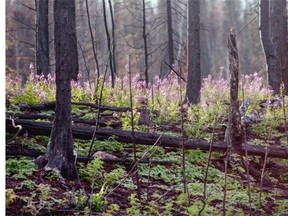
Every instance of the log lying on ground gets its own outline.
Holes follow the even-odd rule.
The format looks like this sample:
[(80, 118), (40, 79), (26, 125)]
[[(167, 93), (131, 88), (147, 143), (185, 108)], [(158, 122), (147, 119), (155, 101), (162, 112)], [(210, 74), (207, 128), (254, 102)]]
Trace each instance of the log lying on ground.
[[(182, 138), (174, 137), (170, 136), (151, 133), (135, 132), (135, 143), (145, 145), (154, 145), (158, 139), (159, 146), (165, 147), (180, 148), (181, 146)], [(37, 122), (30, 121), (24, 120), (15, 120), (15, 124), (23, 126), (22, 133), (25, 133), (25, 131), (32, 135), (41, 135), (50, 136), (52, 125), (51, 123)], [(100, 128), (96, 133), (96, 138), (100, 140), (105, 140), (111, 137), (120, 142), (128, 143), (132, 143), (132, 131), (117, 130), (113, 129)], [(94, 127), (86, 126), (72, 126), (73, 137), (75, 138), (88, 140), (91, 139), (94, 131)], [(199, 139), (189, 139), (185, 141), (185, 149), (198, 149), (208, 151), (210, 146), (209, 142)], [(249, 155), (256, 155), (264, 157), (266, 152), (266, 147), (258, 145), (245, 144), (247, 145), (242, 145), (242, 152), (246, 149)], [(281, 147), (275, 146), (269, 146), (268, 149), (269, 153), (268, 154), (269, 157), (283, 158), (288, 159), (288, 148)], [(226, 142), (217, 141), (213, 143), (212, 151), (225, 152), (227, 148)], [(14, 128), (10, 119), (6, 119), (6, 132), (16, 133), (17, 129)]]
[[(53, 102), (46, 102), (39, 104), (29, 106), (29, 105), (24, 104), (20, 104), (19, 106), (21, 111), (36, 111), (51, 110), (55, 110), (55, 101), (51, 101)], [(101, 112), (102, 111), (107, 110), (119, 112), (124, 112), (132, 110), (130, 109), (132, 108), (124, 107), (113, 107), (102, 105), (100, 107), (96, 104), (91, 103), (79, 102), (73, 102), (70, 104), (80, 106), (86, 106), (97, 109), (99, 108)]]
[[(23, 119), (36, 120), (38, 119), (43, 120), (48, 120), (52, 121), (54, 117), (55, 116), (50, 115), (32, 114), (20, 114), (22, 113), (12, 114), (11, 112), (11, 116), (13, 116), (13, 118)], [(119, 121), (117, 121), (118, 119), (111, 117), (101, 117), (99, 120), (99, 125), (100, 127), (104, 127), (108, 126), (114, 128), (118, 128), (122, 126), (122, 123)], [(94, 126), (96, 124), (96, 120), (86, 119), (74, 117), (72, 117), (72, 122), (77, 123), (85, 124)], [(111, 120), (113, 120), (112, 122), (108, 122)], [(6, 116), (9, 116), (9, 113), (7, 113), (8, 115)]]

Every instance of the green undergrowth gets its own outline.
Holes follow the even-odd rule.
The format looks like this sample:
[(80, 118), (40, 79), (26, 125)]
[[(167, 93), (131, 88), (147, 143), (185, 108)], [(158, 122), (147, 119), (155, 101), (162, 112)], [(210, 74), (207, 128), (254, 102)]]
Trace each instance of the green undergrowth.
[[(198, 215), (202, 208), (202, 215), (214, 215), (223, 214), (224, 184), (225, 173), (219, 167), (223, 167), (223, 155), (219, 153), (212, 153), (211, 160), (222, 164), (217, 166), (210, 162), (206, 184), (206, 205), (203, 209), (204, 178), (209, 154), (200, 150), (185, 150), (185, 171), (189, 195), (183, 192), (183, 186), (182, 151), (168, 148), (137, 145), (136, 158), (140, 158), (170, 162), (166, 165), (143, 163), (137, 165), (141, 187), (141, 196), (137, 197), (135, 172), (130, 172), (134, 163), (120, 164), (112, 164), (104, 163), (100, 158), (95, 158), (86, 165), (77, 162), (77, 169), (81, 186), (67, 188), (54, 184), (63, 180), (57, 171), (52, 171), (43, 175), (37, 176), (37, 169), (32, 158), (21, 157), (6, 159), (6, 179), (14, 181), (16, 185), (6, 187), (6, 207), (13, 206), (16, 202), (21, 203), (20, 213), (34, 215), (41, 214), (44, 209), (51, 211), (56, 208), (61, 209), (67, 206), (78, 214), (100, 213), (106, 215)], [(184, 120), (184, 135), (190, 138), (200, 138), (211, 142), (213, 128), (224, 133), (223, 128), (227, 123), (229, 104), (229, 90), (227, 81), (222, 79), (214, 80), (210, 77), (203, 80), (203, 86), (201, 90), (201, 102), (197, 105), (190, 105), (184, 104), (181, 108), (180, 93), (184, 86), (178, 83), (177, 79), (155, 80), (152, 93), (152, 88), (147, 89), (143, 88), (139, 77), (133, 77), (133, 121), (135, 131), (149, 132), (179, 137), (183, 135), (178, 131), (169, 131), (160, 127), (165, 126), (176, 126), (177, 129), (181, 128), (181, 116)], [(254, 215), (265, 215), (266, 211), (275, 215), (287, 215), (287, 200), (276, 198), (281, 196), (276, 191), (262, 192), (261, 205), (259, 208), (259, 185), (251, 178), (251, 204), (249, 201), (245, 169), (239, 166), (239, 163), (232, 161), (229, 165), (227, 180), (226, 205), (226, 215), (248, 215), (250, 203)], [(19, 104), (34, 105), (42, 102), (55, 100), (55, 84), (53, 80), (45, 81), (31, 77), (23, 89), (15, 80), (7, 80), (6, 91), (10, 104), (6, 112), (20, 113)], [(287, 141), (284, 133), (279, 131), (279, 126), (285, 124), (283, 107), (268, 107), (261, 110), (260, 115), (261, 121), (247, 126), (247, 141), (252, 144), (259, 145), (287, 145)], [(259, 109), (259, 100), (273, 99), (272, 92), (261, 84), (256, 74), (241, 78), (241, 85), (244, 89), (245, 97), (252, 100), (246, 114), (250, 114)], [(130, 107), (130, 98), (128, 86), (128, 78), (116, 79), (114, 90), (109, 83), (105, 83), (102, 104), (107, 106)], [(126, 159), (134, 159), (133, 145), (118, 142), (116, 137), (111, 137), (106, 140), (96, 140), (91, 149), (92, 154), (100, 151)], [(43, 153), (47, 152), (48, 137), (25, 134), (23, 137), (17, 137), (12, 144), (18, 144), (22, 147)], [(96, 102), (94, 88), (86, 84), (82, 85), (72, 81), (72, 102)], [(97, 111), (93, 109), (72, 105), (72, 116), (94, 121), (97, 116)], [(102, 114), (113, 116), (121, 122), (123, 130), (131, 130), (131, 112), (118, 112), (106, 111)], [(140, 114), (136, 109), (146, 105), (152, 112), (151, 116), (151, 126), (137, 126)], [(78, 156), (87, 156), (91, 145), (91, 140), (84, 140), (74, 139), (74, 148)], [(265, 172), (266, 177), (273, 182), (288, 180), (288, 176), (285, 172), (277, 174)], [(287, 164), (287, 160), (281, 159), (268, 159), (283, 165)], [(43, 111), (39, 114), (52, 116), (55, 111)], [(260, 158), (256, 157), (246, 159), (260, 164)], [(243, 101), (242, 94), (239, 93), (239, 103)], [(7, 139), (12, 138), (12, 134), (7, 134)], [(268, 204), (273, 207), (267, 209)]]

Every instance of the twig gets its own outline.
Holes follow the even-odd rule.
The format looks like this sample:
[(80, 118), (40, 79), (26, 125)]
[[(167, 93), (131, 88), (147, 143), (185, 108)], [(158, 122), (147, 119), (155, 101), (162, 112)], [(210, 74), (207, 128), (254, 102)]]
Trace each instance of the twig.
[[(106, 198), (119, 187), (122, 185), (122, 184), (130, 175), (139, 162), (140, 161), (147, 155), (149, 151), (153, 150), (157, 145), (159, 141), (164, 133), (160, 135), (156, 141), (151, 147), (150, 149), (143, 154), (141, 158), (140, 158), (136, 161), (131, 169), (127, 174), (118, 184), (118, 185), (113, 188), (106, 196)], [(151, 154), (152, 154), (156, 151), (154, 149)]]
[(261, 209), (262, 205), (262, 197), (263, 185), (263, 181), (265, 174), (266, 165), (269, 151), (267, 147), (266, 149), (266, 153), (265, 154), (264, 161), (261, 173), (260, 183), (260, 187), (259, 200), (259, 209)]
[[(177, 75), (180, 79), (186, 83), (186, 80), (177, 72), (173, 69), (174, 68), (170, 66), (166, 61), (161, 61), (163, 62)], [(168, 72), (164, 78), (165, 79), (169, 74)]]
[(140, 183), (139, 179), (138, 170), (138, 165), (136, 163), (137, 159), (136, 152), (135, 135), (134, 130), (134, 121), (133, 104), (132, 86), (131, 68), (131, 57), (129, 54), (129, 66), (128, 70), (129, 78), (129, 83), (130, 99), (131, 117), (131, 123), (132, 143), (133, 147), (134, 161), (136, 165), (135, 167), (136, 175), (137, 193), (138, 198), (140, 199), (141, 193)]
[(203, 206), (200, 210), (198, 214), (200, 216), (204, 210), (206, 206), (207, 194), (207, 181), (209, 168), (211, 160), (212, 152), (213, 140), (214, 140), (216, 124), (218, 118), (218, 114), (217, 116), (215, 116), (213, 127), (212, 136), (210, 143), (210, 147), (209, 148), (207, 164), (206, 166), (204, 180), (203, 198), (202, 203), (203, 201)]
[[(189, 196), (188, 188), (187, 183), (186, 171), (185, 160), (185, 148), (184, 144), (185, 140), (184, 131), (184, 120), (183, 111), (184, 113), (183, 106), (183, 102), (182, 93), (181, 82), (180, 80), (179, 90), (180, 96), (180, 100), (181, 118), (181, 125), (182, 137), (181, 144), (182, 162), (181, 160), (182, 166), (183, 184), (183, 192)], [(190, 205), (190, 200), (188, 197), (188, 201)]]
[[(88, 156), (87, 154), (86, 164), (85, 162), (86, 166), (88, 162), (91, 155), (92, 149), (93, 146), (96, 138), (96, 133), (98, 130), (99, 126), (100, 112), (100, 108), (102, 101), (103, 92), (104, 86), (104, 81), (103, 82), (101, 88), (100, 94), (98, 102), (98, 107), (96, 121), (95, 129), (93, 134), (90, 146)], [(103, 80), (106, 78), (107, 70), (107, 65), (106, 67)]]
[[(248, 190), (249, 208), (249, 215), (251, 216), (252, 214), (252, 204), (251, 191), (251, 187), (249, 169), (249, 164), (247, 148), (245, 148), (245, 158), (244, 162), (246, 169), (246, 175), (248, 186)], [(247, 143), (246, 130), (246, 124), (245, 120), (246, 114), (246, 110), (244, 110), (244, 119), (243, 123), (244, 129), (242, 132), (243, 132), (244, 140), (244, 145), (248, 144)], [(242, 86), (242, 96), (243, 102), (245, 101), (245, 97), (243, 85)], [(243, 80), (242, 83), (244, 83)]]
[(22, 126), (20, 125), (15, 125), (15, 123), (14, 119), (10, 116), (10, 120), (12, 121), (12, 125), (14, 128), (18, 128), (18, 130), (16, 134), (10, 139), (7, 141), (6, 140), (6, 144), (8, 144), (16, 138), (21, 130), (22, 130)]

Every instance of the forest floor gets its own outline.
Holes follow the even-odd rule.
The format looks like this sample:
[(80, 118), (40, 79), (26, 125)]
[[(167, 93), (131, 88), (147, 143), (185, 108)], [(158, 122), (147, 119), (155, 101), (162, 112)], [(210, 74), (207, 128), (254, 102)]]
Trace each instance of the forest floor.
[[(197, 150), (187, 150), (186, 170), (188, 183), (189, 198), (183, 197), (183, 182), (180, 150), (168, 148), (157, 147), (158, 154), (153, 159), (171, 161), (167, 164), (139, 164), (140, 191), (141, 197), (137, 199), (137, 183), (135, 174), (129, 174), (129, 180), (119, 185), (120, 180), (124, 176), (114, 171), (110, 178), (118, 178), (106, 188), (102, 196), (95, 200), (90, 196), (90, 200), (94, 200), (93, 204), (89, 205), (85, 199), (85, 195), (98, 194), (105, 181), (110, 181), (106, 174), (119, 168), (129, 173), (132, 168), (132, 163), (120, 163), (107, 162), (103, 163), (102, 170), (93, 174), (92, 178), (87, 178), (87, 173), (80, 172), (80, 180), (64, 180), (56, 173), (42, 169), (31, 168), (32, 172), (28, 174), (17, 169), (29, 170), (28, 165), (7, 164), (10, 173), (6, 174), (6, 188), (14, 191), (10, 193), (6, 191), (6, 215), (89, 215), (146, 215), (197, 215), (203, 206), (204, 175), (207, 161), (207, 153)], [(249, 170), (250, 182), (247, 181), (247, 173), (243, 164), (239, 158), (229, 162), (228, 167), (227, 192), (226, 215), (249, 215), (250, 210), (253, 215), (288, 215), (288, 170), (287, 159), (267, 159), (249, 156)], [(210, 169), (211, 173), (207, 180), (207, 196), (206, 207), (202, 215), (214, 215), (223, 213), (223, 188), (225, 168), (225, 154), (212, 153)], [(39, 150), (46, 138), (40, 137), (18, 137), (13, 143), (13, 148), (19, 150), (30, 147), (32, 151)], [(133, 151), (131, 144), (125, 144), (123, 148), (119, 148), (119, 143), (113, 141), (109, 143), (116, 146), (114, 150), (106, 146), (101, 149), (118, 158), (131, 159)], [(20, 156), (12, 157), (8, 154), (6, 160), (28, 161), (34, 159)], [(256, 140), (255, 136), (248, 128), (246, 140)], [(215, 137), (223, 138), (224, 131), (218, 131)], [(139, 155), (148, 149), (140, 146), (138, 150)], [(78, 164), (78, 168), (83, 170), (83, 163)], [(261, 171), (265, 162), (265, 172)], [(280, 140), (275, 139), (274, 146)], [(10, 202), (7, 206), (7, 197)], [(91, 184), (91, 179), (95, 184)]]

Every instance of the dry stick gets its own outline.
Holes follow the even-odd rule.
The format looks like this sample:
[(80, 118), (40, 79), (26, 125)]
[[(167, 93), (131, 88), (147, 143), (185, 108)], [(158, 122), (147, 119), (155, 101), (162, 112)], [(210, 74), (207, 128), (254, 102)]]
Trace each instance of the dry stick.
[(133, 100), (132, 89), (131, 66), (131, 57), (129, 54), (129, 66), (128, 70), (129, 78), (129, 83), (130, 99), (131, 117), (131, 125), (132, 141), (134, 157), (134, 161), (136, 165), (135, 167), (136, 175), (137, 193), (138, 198), (140, 199), (141, 194), (141, 190), (140, 185), (138, 171), (138, 165), (136, 163), (137, 160), (136, 153), (135, 135), (134, 130), (134, 122), (133, 105)]
[[(177, 75), (180, 79), (186, 83), (187, 83), (185, 79), (176, 71), (174, 70), (172, 66), (171, 66), (165, 61), (161, 61), (163, 62)], [(168, 72), (164, 78), (165, 79), (169, 74)]]
[(96, 82), (96, 87), (95, 91), (97, 95), (98, 87), (99, 83), (100, 71), (97, 55), (97, 52), (96, 41), (94, 41), (94, 38), (91, 25), (89, 9), (88, 4), (88, 0), (85, 0), (87, 14), (88, 20), (88, 25), (91, 38), (92, 42), (92, 44), (93, 56), (95, 61), (97, 73), (95, 74), (97, 75)]
[(16, 138), (21, 130), (22, 130), (22, 126), (20, 125), (15, 125), (15, 123), (14, 119), (10, 116), (10, 120), (12, 121), (12, 125), (14, 128), (18, 128), (18, 130), (16, 134), (10, 139), (6, 141), (6, 144), (8, 144)]
[(185, 148), (184, 144), (185, 140), (184, 133), (184, 119), (183, 112), (184, 112), (183, 108), (182, 91), (181, 85), (181, 81), (180, 79), (179, 90), (180, 96), (180, 100), (181, 118), (181, 123), (182, 139), (181, 143), (182, 157), (182, 165), (183, 183), (183, 191), (188, 197), (188, 201), (190, 205), (190, 203), (189, 194), (187, 184), (186, 170), (185, 161)]
[(100, 94), (98, 102), (98, 107), (96, 121), (95, 129), (93, 134), (89, 150), (89, 153), (88, 153), (85, 165), (87, 165), (90, 157), (91, 157), (92, 148), (94, 144), (96, 137), (96, 132), (97, 132), (99, 127), (100, 111), (100, 107), (102, 102), (102, 98), (103, 94), (104, 84), (107, 72), (107, 68), (108, 68), (106, 64), (105, 74), (104, 72), (103, 82), (101, 88)]
[(231, 143), (229, 138), (227, 141), (227, 148), (226, 155), (224, 161), (224, 186), (223, 191), (224, 195), (223, 200), (223, 215), (225, 216), (226, 214), (226, 206), (227, 190), (227, 180), (228, 164), (229, 159), (230, 161), (231, 153)]
[(154, 144), (152, 145), (150, 149), (143, 154), (141, 158), (140, 158), (136, 161), (131, 169), (123, 179), (119, 182), (117, 186), (116, 186), (105, 196), (106, 198), (119, 187), (120, 187), (125, 180), (131, 175), (129, 174), (134, 174), (135, 172), (132, 173), (132, 172), (139, 162), (140, 161), (148, 154), (148, 152), (152, 150), (153, 150), (152, 154), (154, 153), (156, 149), (154, 151), (153, 149), (156, 147), (159, 141), (164, 134), (163, 132), (158, 138)]
[(269, 151), (267, 146), (266, 149), (264, 160), (263, 167), (261, 172), (260, 185), (259, 201), (259, 209), (261, 209), (262, 205), (262, 199), (263, 183), (263, 179), (265, 175), (265, 171), (268, 155)]
[(150, 183), (151, 169), (151, 161), (152, 155), (150, 159), (149, 157), (149, 166), (148, 164), (149, 168), (148, 176), (147, 185), (146, 200), (148, 202), (150, 197), (149, 196)]
[(198, 214), (200, 216), (204, 210), (206, 206), (207, 192), (207, 181), (209, 168), (211, 160), (212, 152), (213, 140), (214, 140), (216, 124), (218, 118), (218, 114), (217, 116), (215, 116), (213, 127), (212, 133), (212, 137), (210, 143), (208, 155), (207, 165), (206, 166), (204, 179), (204, 183), (203, 188), (204, 186), (203, 193), (203, 198), (202, 203), (203, 201), (203, 206), (200, 210)]
[[(249, 207), (249, 215), (251, 216), (252, 214), (252, 206), (251, 189), (250, 177), (249, 170), (249, 164), (247, 148), (245, 148), (245, 158), (244, 162), (246, 169), (246, 175), (248, 186), (248, 191)], [(244, 128), (243, 132), (244, 140), (243, 140), (245, 145), (247, 145), (246, 128), (245, 118), (246, 116), (246, 111), (244, 108)], [(245, 100), (245, 97), (243, 85), (243, 79), (242, 81), (242, 94), (243, 104)]]

